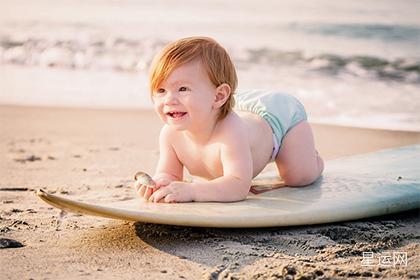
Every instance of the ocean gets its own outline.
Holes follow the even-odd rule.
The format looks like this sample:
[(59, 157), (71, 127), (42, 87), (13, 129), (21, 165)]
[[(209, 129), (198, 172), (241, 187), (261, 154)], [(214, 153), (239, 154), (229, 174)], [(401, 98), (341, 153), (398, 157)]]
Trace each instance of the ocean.
[(258, 88), (277, 89), (298, 97), (306, 107), (310, 121), (351, 126), (420, 131), (420, 5), (420, 1), (371, 0), (339, 1), (316, 0), (312, 1), (249, 1), (160, 0), (148, 1), (120, 0), (61, 0), (5, 1), (0, 2), (0, 104), (110, 108), (151, 108), (147, 78), (147, 69), (154, 54), (170, 41), (183, 37), (197, 35), (213, 37), (229, 50), (237, 69), (240, 88)]

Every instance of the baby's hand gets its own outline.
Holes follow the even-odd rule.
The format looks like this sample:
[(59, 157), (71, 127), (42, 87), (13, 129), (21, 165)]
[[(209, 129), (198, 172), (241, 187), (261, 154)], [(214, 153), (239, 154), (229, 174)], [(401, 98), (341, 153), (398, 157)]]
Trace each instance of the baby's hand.
[(168, 203), (173, 202), (188, 202), (194, 200), (194, 190), (191, 183), (187, 183), (178, 181), (173, 181), (168, 185), (153, 192), (153, 193), (148, 200), (152, 202), (164, 202)]
[(159, 176), (156, 178), (151, 178), (146, 174), (142, 172), (138, 172), (135, 177), (136, 180), (135, 185), (135, 189), (138, 195), (146, 200), (148, 200), (151, 195), (157, 190), (162, 187), (164, 187), (170, 183), (171, 182), (169, 179)]

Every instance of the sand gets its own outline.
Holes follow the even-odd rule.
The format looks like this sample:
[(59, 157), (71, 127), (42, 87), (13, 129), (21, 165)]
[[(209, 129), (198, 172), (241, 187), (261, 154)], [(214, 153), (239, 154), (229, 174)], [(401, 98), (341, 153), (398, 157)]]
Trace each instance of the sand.
[[(6, 238), (20, 243), (24, 247), (0, 249), (0, 274), (2, 279), (180, 279), (321, 279), (374, 278), (395, 279), (420, 278), (420, 232), (419, 228), (420, 216), (418, 210), (363, 220), (312, 226), (258, 229), (219, 229), (180, 227), (117, 221), (66, 213), (51, 207), (37, 198), (34, 191), (39, 188), (62, 195), (74, 196), (86, 200), (117, 201), (132, 197), (133, 174), (139, 169), (152, 174), (158, 158), (158, 135), (161, 123), (150, 110), (106, 110), (0, 106), (0, 207), (0, 237), (4, 246)], [(416, 143), (420, 143), (420, 133), (397, 131), (365, 129), (313, 124), (318, 151), (327, 159)], [(373, 252), (373, 263), (368, 266), (363, 265), (363, 252)], [(407, 256), (406, 263), (391, 262), (388, 266), (385, 260), (399, 255)]]

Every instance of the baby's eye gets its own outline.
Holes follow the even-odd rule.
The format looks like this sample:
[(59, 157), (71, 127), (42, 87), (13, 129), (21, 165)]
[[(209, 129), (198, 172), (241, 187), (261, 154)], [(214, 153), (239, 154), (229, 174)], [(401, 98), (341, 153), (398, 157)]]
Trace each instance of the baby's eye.
[(159, 97), (164, 96), (166, 91), (165, 90), (164, 88), (160, 88), (158, 89), (154, 92), (154, 96)]
[(187, 91), (188, 89), (189, 88), (182, 86), (184, 87), (181, 87), (180, 86), (179, 91)]

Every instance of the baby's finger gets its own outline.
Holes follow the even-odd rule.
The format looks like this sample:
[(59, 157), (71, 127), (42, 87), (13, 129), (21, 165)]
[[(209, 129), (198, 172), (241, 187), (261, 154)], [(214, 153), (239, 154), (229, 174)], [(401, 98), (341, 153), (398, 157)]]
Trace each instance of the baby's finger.
[(144, 196), (145, 200), (148, 200), (153, 193), (153, 188), (147, 187), (146, 188), (143, 198)]
[(163, 188), (159, 190), (154, 193), (153, 193), (152, 197), (149, 198), (149, 201), (158, 202), (165, 197), (168, 193), (167, 189), (165, 188)]
[(144, 197), (144, 193), (145, 193), (147, 187), (143, 185), (142, 185), (138, 188), (137, 193), (140, 197)]
[(149, 202), (153, 202), (154, 198), (158, 192), (157, 190), (156, 192), (152, 192), (154, 193), (146, 200)]
[(176, 198), (174, 194), (167, 194), (169, 195), (165, 196), (164, 201), (165, 203), (169, 203), (176, 202)]

